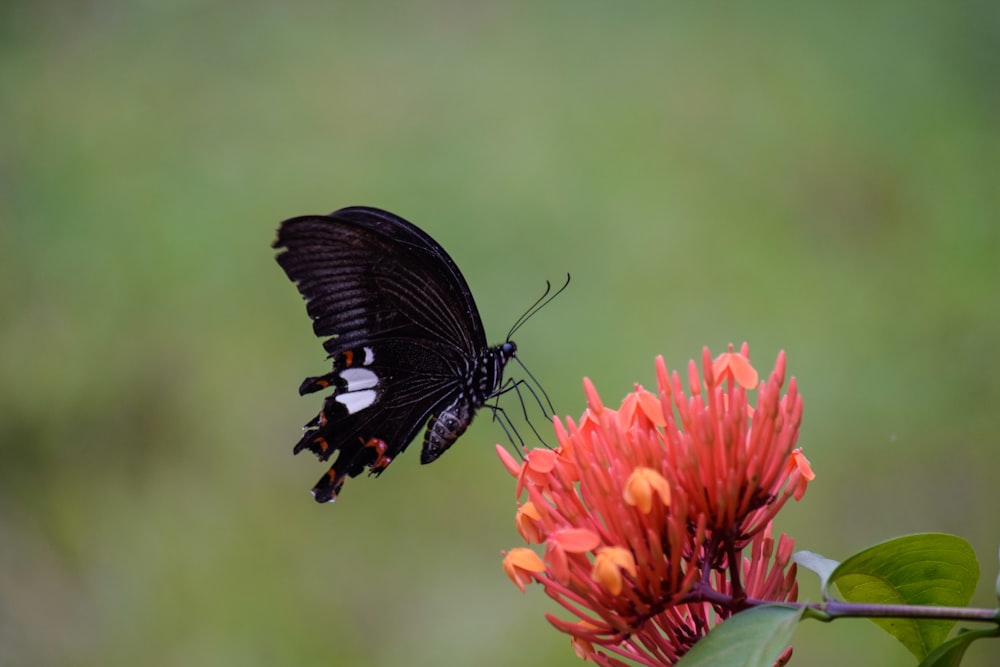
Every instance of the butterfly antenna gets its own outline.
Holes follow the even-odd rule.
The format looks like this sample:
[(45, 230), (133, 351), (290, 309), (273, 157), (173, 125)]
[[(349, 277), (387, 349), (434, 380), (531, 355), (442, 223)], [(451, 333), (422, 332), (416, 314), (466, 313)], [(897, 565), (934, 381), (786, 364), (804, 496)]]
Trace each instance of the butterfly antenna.
[(526, 323), (529, 319), (563, 292), (569, 286), (571, 275), (567, 273), (566, 282), (557, 290), (550, 295), (552, 289), (551, 282), (547, 280), (545, 290), (541, 296), (528, 308), (522, 316), (517, 319), (509, 331), (506, 340), (510, 341), (511, 338), (518, 329)]

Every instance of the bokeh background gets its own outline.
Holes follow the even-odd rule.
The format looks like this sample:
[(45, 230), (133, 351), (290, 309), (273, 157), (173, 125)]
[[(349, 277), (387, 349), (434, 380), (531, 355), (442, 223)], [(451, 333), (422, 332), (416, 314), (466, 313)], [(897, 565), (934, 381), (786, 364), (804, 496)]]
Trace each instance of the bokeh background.
[[(336, 505), (317, 506), (306, 492), (326, 467), (290, 449), (322, 399), (297, 397), (298, 382), (327, 366), (300, 299), (272, 259), (270, 244), (280, 219), (355, 204), (380, 205), (418, 222), (451, 252), (471, 283), (492, 340), (497, 342), (545, 284), (573, 273), (571, 288), (518, 332), (521, 357), (546, 386), (562, 415), (582, 411), (581, 377), (590, 376), (611, 405), (637, 382), (653, 386), (655, 354), (676, 368), (701, 351), (747, 340), (762, 370), (784, 348), (807, 403), (801, 443), (819, 476), (803, 501), (783, 511), (778, 524), (803, 547), (838, 559), (881, 540), (912, 532), (947, 531), (970, 539), (983, 565), (976, 605), (995, 605), (1000, 407), (1000, 15), (994, 2), (777, 3), (437, 2), (91, 2), (5, 2), (0, 15), (0, 665), (577, 665), (567, 640), (542, 619), (553, 608), (538, 588), (521, 595), (501, 573), (500, 550), (521, 544), (513, 528), (513, 484), (492, 451), (503, 432), (482, 418), (446, 457), (426, 468), (411, 451), (379, 479), (352, 479)], [(906, 650), (865, 620), (804, 624), (795, 637), (796, 665), (912, 665)], [(995, 643), (972, 646), (967, 665), (994, 665), (999, 654)], [(818, 599), (817, 584), (803, 572), (801, 597)]]

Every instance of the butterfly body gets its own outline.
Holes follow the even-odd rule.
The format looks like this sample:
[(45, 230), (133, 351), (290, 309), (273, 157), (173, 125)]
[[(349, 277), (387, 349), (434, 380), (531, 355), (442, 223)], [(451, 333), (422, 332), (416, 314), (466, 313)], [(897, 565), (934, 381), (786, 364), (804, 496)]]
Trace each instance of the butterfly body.
[(510, 341), (490, 348), (481, 357), (478, 364), (465, 375), (469, 381), (462, 392), (457, 395), (452, 402), (433, 414), (426, 429), (421, 454), (421, 463), (429, 463), (435, 460), (455, 442), (465, 431), (470, 424), (476, 411), (483, 406), (488, 399), (495, 395), (502, 381), (503, 369), (507, 362), (516, 352), (516, 345)]
[(469, 426), (477, 410), (501, 390), (504, 366), (517, 352), (513, 342), (487, 347), (483, 326), (469, 288), (453, 260), (431, 237), (399, 216), (374, 208), (350, 207), (325, 216), (302, 216), (282, 222), (274, 246), (280, 250), (276, 259), (303, 296), (316, 333), (332, 360), (331, 372), (306, 379), (300, 387), (300, 394), (332, 389), (317, 417), (308, 423), (293, 452), (310, 451), (323, 461), (337, 457), (312, 491), (318, 502), (334, 501), (346, 478), (356, 476), (366, 469), (379, 475), (426, 426), (420, 462), (428, 463), (441, 456)]

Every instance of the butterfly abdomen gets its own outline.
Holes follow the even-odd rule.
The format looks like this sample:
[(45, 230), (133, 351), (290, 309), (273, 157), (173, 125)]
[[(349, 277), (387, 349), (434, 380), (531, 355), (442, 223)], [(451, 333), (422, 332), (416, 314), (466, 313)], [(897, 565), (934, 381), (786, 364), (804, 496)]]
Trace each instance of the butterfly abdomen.
[(475, 409), (471, 404), (468, 396), (462, 395), (442, 410), (438, 414), (432, 415), (425, 433), (421, 455), (421, 463), (425, 464), (434, 461), (442, 454), (465, 432), (472, 420)]
[(496, 395), (501, 383), (504, 366), (516, 352), (516, 345), (510, 341), (489, 349), (482, 355), (474, 369), (469, 375), (469, 381), (464, 391), (457, 396), (453, 401), (431, 417), (425, 433), (421, 455), (421, 463), (426, 464), (436, 460), (465, 432), (472, 421), (476, 411), (484, 405), (488, 399)]

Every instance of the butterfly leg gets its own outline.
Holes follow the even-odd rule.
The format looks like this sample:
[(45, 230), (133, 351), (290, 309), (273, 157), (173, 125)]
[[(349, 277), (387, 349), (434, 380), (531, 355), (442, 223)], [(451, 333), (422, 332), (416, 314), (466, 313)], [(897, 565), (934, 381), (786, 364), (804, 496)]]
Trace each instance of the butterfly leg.
[[(531, 383), (523, 379), (519, 380), (508, 379), (500, 389), (493, 396), (498, 397), (503, 394), (513, 391), (518, 398), (525, 421), (539, 442), (544, 446), (550, 448), (533, 423), (529, 415), (526, 402), (522, 392), (522, 387), (528, 391), (541, 409), (543, 415), (548, 421), (553, 417), (546, 411), (545, 407)], [(517, 432), (509, 418), (497, 402), (493, 405), (488, 406), (494, 413), (495, 420), (498, 412), (503, 414), (509, 425)], [(518, 433), (518, 439), (523, 446), (524, 442)]]

